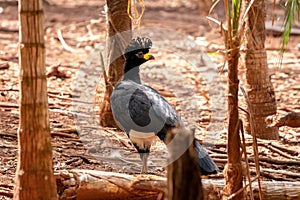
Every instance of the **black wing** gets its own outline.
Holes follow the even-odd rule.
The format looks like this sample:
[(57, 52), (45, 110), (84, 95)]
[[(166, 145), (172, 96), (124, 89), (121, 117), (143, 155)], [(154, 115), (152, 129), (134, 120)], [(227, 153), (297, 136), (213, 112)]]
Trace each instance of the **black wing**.
[[(111, 96), (111, 104), (113, 113), (116, 120), (119, 125), (127, 132), (131, 130), (131, 129), (142, 132), (153, 132), (162, 134), (166, 128), (170, 127), (175, 127), (178, 122), (180, 122), (180, 117), (167, 101), (156, 91), (149, 87), (144, 85), (138, 84), (132, 81), (122, 81), (118, 84), (117, 84)], [(164, 134), (162, 137), (160, 136), (161, 139), (164, 139)]]
[(150, 100), (147, 96), (141, 89), (137, 88), (133, 93), (130, 98), (128, 107), (130, 116), (133, 121), (139, 126), (144, 127), (150, 124), (151, 122), (151, 120), (149, 112), (152, 106), (152, 102)]

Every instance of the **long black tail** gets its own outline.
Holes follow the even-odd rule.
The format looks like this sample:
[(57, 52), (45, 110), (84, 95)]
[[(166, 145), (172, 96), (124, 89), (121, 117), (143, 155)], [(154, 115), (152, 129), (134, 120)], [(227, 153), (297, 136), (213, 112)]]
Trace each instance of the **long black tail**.
[(202, 171), (202, 175), (215, 174), (218, 172), (218, 168), (216, 164), (214, 162), (210, 157), (205, 149), (200, 145), (198, 141), (195, 141), (195, 150), (198, 157), (198, 162), (200, 167)]

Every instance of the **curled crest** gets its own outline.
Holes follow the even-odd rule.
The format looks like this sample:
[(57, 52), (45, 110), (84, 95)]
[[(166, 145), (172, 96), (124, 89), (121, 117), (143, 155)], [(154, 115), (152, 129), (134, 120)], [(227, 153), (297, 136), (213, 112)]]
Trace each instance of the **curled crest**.
[(144, 37), (139, 37), (132, 39), (129, 45), (126, 47), (125, 52), (126, 57), (128, 57), (126, 56), (132, 52), (136, 52), (142, 50), (150, 51), (148, 50), (152, 47), (152, 43), (151, 39)]

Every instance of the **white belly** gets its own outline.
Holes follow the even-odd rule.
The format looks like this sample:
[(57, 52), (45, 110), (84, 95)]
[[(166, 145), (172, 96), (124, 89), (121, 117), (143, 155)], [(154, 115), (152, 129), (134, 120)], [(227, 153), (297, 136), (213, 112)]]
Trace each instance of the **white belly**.
[(136, 131), (132, 130), (129, 133), (130, 140), (134, 143), (141, 149), (149, 149), (155, 137), (156, 136), (154, 132), (146, 133)]

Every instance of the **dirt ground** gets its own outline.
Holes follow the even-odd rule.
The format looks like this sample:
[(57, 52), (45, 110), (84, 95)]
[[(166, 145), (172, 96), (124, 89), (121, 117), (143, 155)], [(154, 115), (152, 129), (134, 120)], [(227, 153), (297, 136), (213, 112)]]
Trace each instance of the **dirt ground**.
[[(50, 0), (44, 3), (45, 18), (46, 65), (49, 76), (48, 85), (51, 130), (55, 171), (67, 169), (91, 169), (136, 174), (140, 172), (141, 162), (137, 153), (125, 134), (113, 128), (103, 128), (98, 125), (97, 118), (98, 106), (103, 94), (103, 86), (102, 69), (99, 65), (98, 56), (104, 47), (106, 32), (104, 0), (77, 1), (65, 0)], [(209, 152), (222, 171), (226, 160), (226, 98), (225, 94), (226, 82), (226, 66), (223, 73), (218, 73), (217, 69), (223, 66), (224, 62), (222, 39), (218, 28), (203, 18), (195, 0), (185, 1), (181, 0), (171, 1), (154, 0), (146, 2), (146, 8), (139, 31), (134, 34), (150, 36), (154, 44), (153, 50), (156, 60), (146, 65), (141, 71), (143, 81), (155, 88), (167, 98), (180, 114), (188, 126), (196, 128), (196, 135), (199, 140), (208, 143), (213, 141), (214, 145), (207, 145)], [(17, 1), (9, 0), (0, 0), (0, 14), (1, 18), (0, 31), (0, 199), (11, 199), (15, 172), (17, 163), (17, 143), (19, 87), (18, 82), (18, 12)], [(266, 44), (271, 78), (274, 85), (279, 115), (300, 109), (300, 70), (298, 64), (300, 60), (300, 36), (292, 35), (282, 66), (278, 69), (278, 59), (280, 44), (280, 39), (275, 32), (268, 31)], [(265, 159), (261, 162), (263, 179), (274, 180), (300, 181), (300, 143), (300, 128), (281, 127), (279, 141), (259, 141), (260, 156)], [(165, 176), (167, 155), (165, 146), (157, 140), (153, 145), (149, 161), (149, 172), (153, 174)], [(269, 8), (267, 18), (271, 20), (272, 16), (282, 22), (282, 10), (279, 5), (273, 13)], [(254, 175), (253, 153), (249, 145), (250, 166), (251, 174)], [(223, 178), (221, 174), (206, 178)], [(220, 119), (214, 121), (212, 116)], [(207, 60), (207, 54), (212, 61)], [(214, 97), (220, 97), (214, 102)], [(251, 141), (248, 135), (246, 141)], [(271, 2), (267, 6), (271, 9)], [(97, 94), (95, 94), (97, 84)]]

